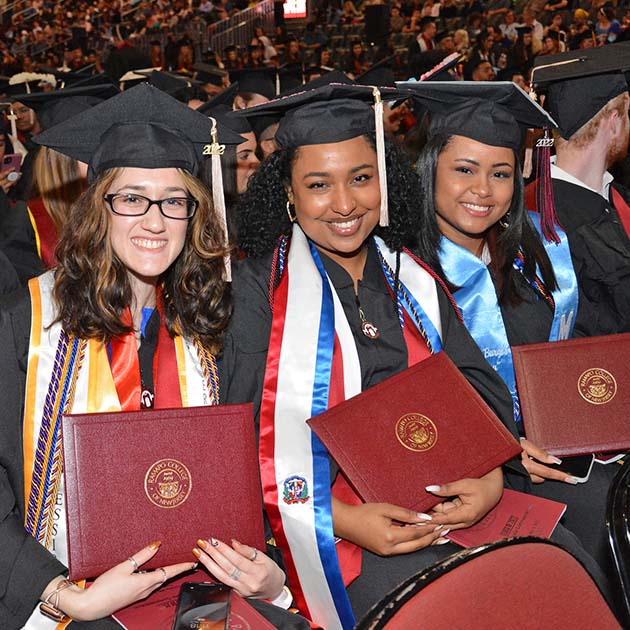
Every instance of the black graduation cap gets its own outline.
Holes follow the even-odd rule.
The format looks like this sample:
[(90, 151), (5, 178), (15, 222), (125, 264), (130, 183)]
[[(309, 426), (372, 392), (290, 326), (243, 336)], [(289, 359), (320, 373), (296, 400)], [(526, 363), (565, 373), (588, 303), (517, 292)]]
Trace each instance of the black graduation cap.
[(269, 99), (273, 99), (276, 95), (276, 78), (277, 70), (274, 68), (263, 68), (257, 69), (249, 68), (251, 69), (233, 70), (229, 71), (230, 82), (238, 82), (239, 86), (239, 92), (246, 93), (254, 93), (259, 94)]
[(560, 33), (561, 32), (550, 29), (548, 29), (546, 34), (545, 37), (548, 37), (556, 41), (561, 41)]
[(203, 83), (209, 83), (215, 86), (220, 87), (224, 85), (224, 79), (230, 75), (227, 71), (217, 67), (217, 66), (205, 63), (197, 63), (192, 66), (192, 69), (197, 73), (195, 78)]
[(431, 23), (436, 23), (436, 18), (431, 16), (425, 16), (420, 19), (419, 24), (421, 31), (427, 25)]
[(385, 167), (383, 129), (383, 101), (390, 101), (401, 95), (400, 91), (390, 88), (375, 88), (367, 86), (340, 84), (331, 84), (276, 99), (264, 104), (241, 110), (236, 114), (248, 117), (252, 120), (259, 116), (275, 117), (280, 122), (274, 138), (279, 148), (283, 148), (342, 142), (376, 131), (377, 158), (381, 191), (381, 225), (388, 225), (387, 208), (387, 191)]
[[(34, 139), (38, 144), (52, 148), (64, 154), (89, 164), (88, 176), (90, 180), (109, 168), (118, 167), (162, 168), (173, 167), (181, 168), (195, 174), (203, 153), (211, 149), (213, 124), (209, 118), (179, 102), (156, 88), (147, 84), (142, 84), (124, 92), (41, 133)], [(223, 144), (237, 144), (242, 141), (241, 137), (226, 127), (218, 126), (218, 141)]]
[(35, 111), (42, 130), (47, 129), (101, 103), (105, 100), (118, 94), (119, 90), (112, 83), (106, 83), (102, 85), (94, 85), (66, 88), (52, 91), (30, 94), (16, 95), (16, 100)]
[(568, 139), (581, 127), (597, 114), (611, 99), (628, 90), (628, 86), (624, 73), (630, 70), (630, 42), (621, 42), (595, 48), (579, 50), (537, 58), (534, 65), (531, 82), (536, 91), (547, 91), (547, 96), (544, 104), (558, 124), (559, 131), (563, 138)]
[(233, 107), (233, 102), (239, 91), (239, 83), (233, 83), (227, 88), (226, 88), (208, 100), (203, 106), (210, 108), (220, 105), (227, 105), (231, 110)]
[(242, 116), (236, 116), (231, 107), (225, 104), (213, 104), (209, 101), (197, 109), (198, 112), (206, 116), (215, 118), (220, 123), (228, 128), (238, 134), (251, 133), (252, 127), (247, 119)]
[(6, 96), (15, 100), (15, 95), (20, 95), (26, 93), (34, 93), (43, 92), (45, 88), (42, 79), (45, 75), (41, 74), (34, 74), (32, 79), (18, 82), (9, 82), (12, 80), (6, 77), (0, 84), (0, 92)]
[(467, 81), (451, 82), (421, 81), (396, 84), (401, 88), (407, 88), (411, 97), (432, 114), (429, 136), (442, 132), (463, 136), (492, 146), (507, 147), (518, 151), (523, 136), (521, 128), (555, 128), (556, 124), (549, 114), (518, 86), (511, 82), (477, 82)]
[(534, 31), (532, 26), (522, 25), (524, 26), (517, 26), (516, 29), (518, 36), (521, 37), (526, 34), (530, 34)]
[(342, 84), (353, 85), (356, 83), (349, 78), (346, 74), (338, 70), (333, 70), (333, 71), (325, 73), (307, 82), (306, 84), (298, 86), (290, 90), (285, 91), (281, 96), (287, 96), (301, 92), (315, 89), (324, 86), (334, 84)]
[(396, 83), (394, 73), (392, 69), (392, 64), (398, 55), (392, 55), (374, 64), (365, 72), (356, 77), (356, 83), (362, 85), (382, 86), (396, 88)]
[(194, 97), (195, 93), (194, 87), (202, 84), (189, 77), (157, 70), (143, 71), (136, 71), (137, 74), (145, 76), (149, 84), (161, 90), (170, 96), (184, 103), (186, 103)]

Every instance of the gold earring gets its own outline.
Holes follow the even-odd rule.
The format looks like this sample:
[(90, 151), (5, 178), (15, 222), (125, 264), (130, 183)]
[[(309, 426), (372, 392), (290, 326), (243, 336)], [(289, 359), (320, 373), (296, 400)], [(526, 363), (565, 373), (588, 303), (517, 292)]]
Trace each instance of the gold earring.
[(295, 214), (292, 214), (291, 209), (292, 205), (290, 201), (287, 201), (286, 206), (286, 208), (287, 214), (291, 223), (293, 223), (297, 220)]

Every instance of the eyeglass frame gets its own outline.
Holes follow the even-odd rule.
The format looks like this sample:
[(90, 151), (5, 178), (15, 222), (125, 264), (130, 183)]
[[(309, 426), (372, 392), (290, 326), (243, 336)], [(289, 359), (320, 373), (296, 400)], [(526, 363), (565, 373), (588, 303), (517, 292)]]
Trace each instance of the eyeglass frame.
[[(188, 220), (192, 218), (196, 212), (199, 206), (199, 201), (193, 197), (170, 197), (158, 200), (153, 200), (145, 196), (133, 193), (133, 196), (150, 202), (144, 212), (133, 214), (121, 213), (116, 211), (113, 206), (114, 198), (129, 195), (129, 193), (111, 193), (103, 196), (103, 200), (107, 203), (111, 211), (118, 216), (133, 217), (145, 216), (153, 205), (157, 205), (160, 213), (164, 218), (175, 220)], [(175, 217), (167, 215), (162, 208), (162, 203), (174, 199), (184, 199), (194, 204), (192, 210), (187, 217)]]

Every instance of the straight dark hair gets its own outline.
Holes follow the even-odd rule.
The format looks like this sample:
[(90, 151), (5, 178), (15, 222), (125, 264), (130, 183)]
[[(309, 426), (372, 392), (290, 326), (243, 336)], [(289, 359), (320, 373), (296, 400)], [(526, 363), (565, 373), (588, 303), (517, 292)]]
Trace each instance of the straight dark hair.
[[(532, 222), (524, 203), (524, 184), (518, 157), (515, 153), (514, 188), (511, 205), (505, 217), (506, 227), (502, 227), (498, 222), (490, 228), (487, 241), (492, 257), (491, 267), (497, 280), (499, 303), (515, 305), (522, 301), (517, 289), (519, 282), (519, 271), (513, 267), (520, 248), (524, 258), (524, 275), (530, 282), (536, 278), (538, 266), (545, 289), (550, 292), (558, 287), (553, 268), (538, 232)], [(422, 193), (419, 200), (420, 219), (419, 231), (438, 229), (435, 199), (435, 182), (439, 157), (452, 138), (452, 134), (442, 133), (430, 138), (418, 157), (416, 168), (419, 176)], [(452, 285), (440, 266), (434, 268), (448, 284)]]

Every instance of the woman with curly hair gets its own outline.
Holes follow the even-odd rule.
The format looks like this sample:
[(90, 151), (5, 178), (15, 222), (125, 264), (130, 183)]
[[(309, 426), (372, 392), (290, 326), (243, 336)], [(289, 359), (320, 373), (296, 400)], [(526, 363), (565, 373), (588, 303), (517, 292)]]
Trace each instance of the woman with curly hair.
[[(439, 235), (436, 225), (418, 233), (419, 180), (398, 149), (386, 142), (382, 162), (374, 111), (363, 99), (372, 100), (373, 88), (360, 86), (328, 86), (249, 109), (243, 115), (284, 114), (275, 137), (280, 147), (254, 175), (238, 207), (240, 247), (250, 256), (235, 268), (234, 311), (225, 345), (226, 399), (231, 402), (253, 401), (260, 432), (260, 457), (266, 513), (274, 539), (280, 550), (299, 609), (325, 628), (352, 628), (355, 620), (406, 577), (455, 550), (444, 536), (451, 527), (466, 527), (483, 517), (499, 501), (503, 486), (503, 471), (497, 468), (481, 479), (456, 481), (433, 490), (439, 496), (457, 496), (448, 515), (441, 504), (430, 516), (387, 504), (361, 504), (305, 421), (325, 409), (378, 383), (442, 348), (515, 433), (508, 391), (482, 357), (455, 312), (446, 289), (424, 263), (438, 267), (437, 250)], [(527, 480), (519, 463), (513, 462), (510, 477), (516, 487)], [(290, 500), (299, 489), (299, 501)], [(424, 262), (409, 252), (412, 247)]]
[[(605, 569), (612, 569), (605, 518), (607, 490), (618, 466), (595, 464), (587, 483), (578, 485), (578, 479), (562, 469), (561, 461), (525, 438), (510, 346), (563, 340), (572, 336), (579, 305), (579, 290), (566, 235), (557, 224), (548, 200), (539, 199), (540, 214), (527, 211), (524, 202), (524, 187), (518, 156), (525, 128), (555, 127), (555, 123), (527, 94), (510, 82), (498, 82), (491, 86), (461, 82), (456, 85), (406, 85), (415, 92), (413, 97), (433, 111), (427, 143), (417, 159), (417, 167), (423, 193), (420, 198), (421, 226), (439, 227), (442, 235), (439, 252), (442, 279), (455, 287), (453, 295), (462, 312), (465, 324), (490, 364), (502, 378), (512, 395), (514, 415), (521, 436), (522, 462), (530, 476), (535, 494), (568, 504), (562, 523), (576, 535), (593, 558)], [(603, 334), (595, 329), (595, 318), (590, 330), (579, 330), (579, 336)]]
[[(202, 148), (212, 135), (213, 122), (145, 83), (40, 134), (38, 142), (88, 164), (88, 188), (72, 208), (60, 235), (57, 268), (31, 280), (27, 292), (16, 296), (1, 315), (0, 342), (3, 371), (0, 434), (0, 542), (3, 562), (0, 625), (4, 628), (53, 629), (57, 625), (35, 608), (40, 599), (59, 616), (93, 622), (85, 627), (106, 629), (120, 627), (106, 616), (150, 594), (165, 581), (192, 567), (196, 558), (241, 595), (272, 599), (284, 593), (284, 573), (269, 557), (237, 542), (198, 542), (190, 561), (149, 572), (135, 571), (158, 552), (157, 541), (98, 577), (86, 591), (64, 579), (67, 556), (63, 482), (50, 465), (62, 436), (58, 434), (57, 414), (219, 404), (217, 383), (202, 366), (214, 365), (232, 308), (226, 282), (224, 221), (215, 214), (210, 193), (196, 177)], [(58, 509), (34, 519), (41, 497), (50, 497)], [(223, 143), (240, 143), (241, 137), (219, 127), (219, 137)], [(93, 536), (115, 535), (104, 530)]]

